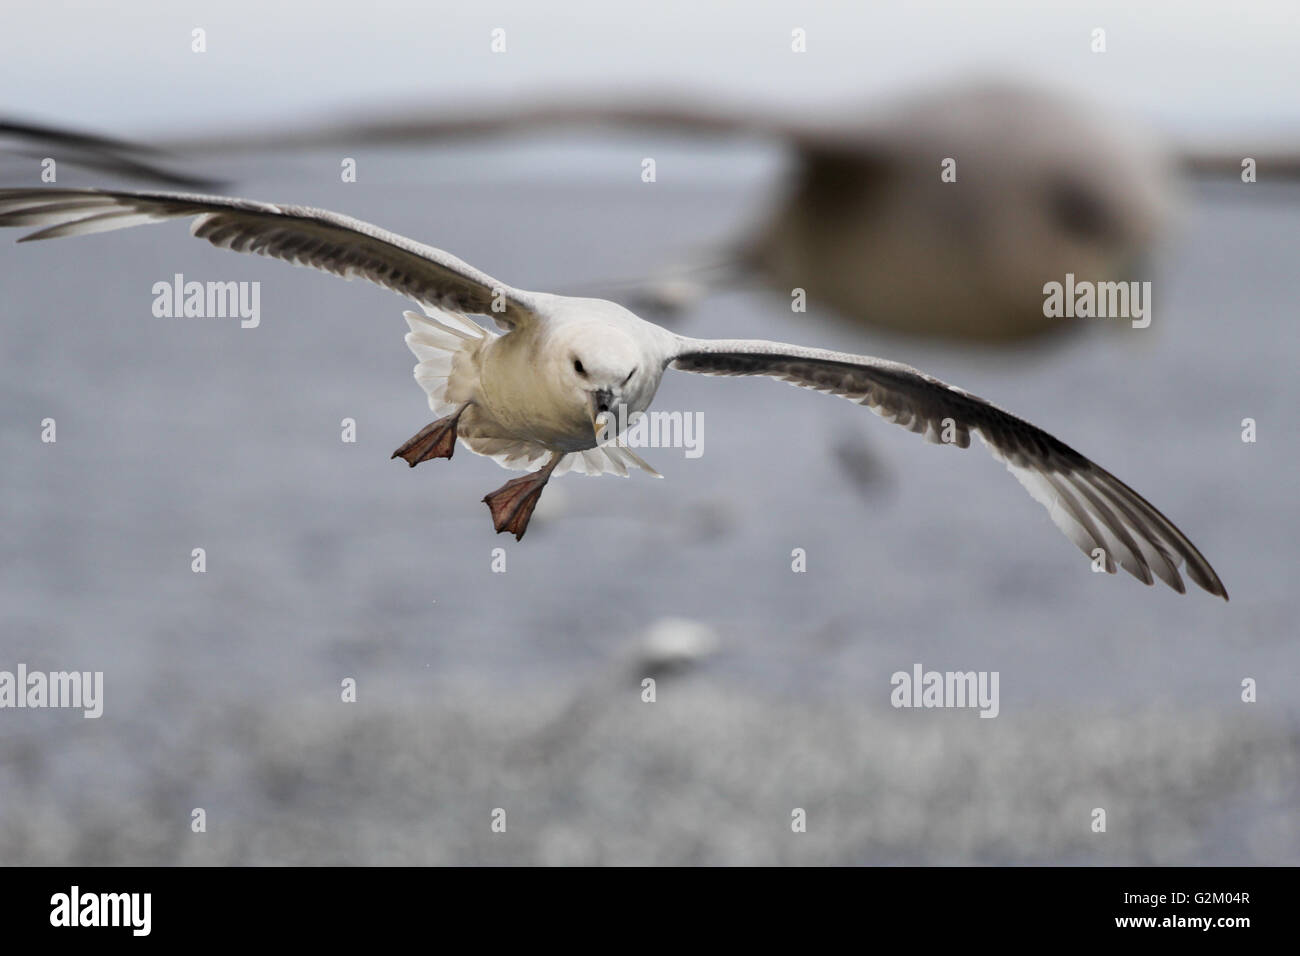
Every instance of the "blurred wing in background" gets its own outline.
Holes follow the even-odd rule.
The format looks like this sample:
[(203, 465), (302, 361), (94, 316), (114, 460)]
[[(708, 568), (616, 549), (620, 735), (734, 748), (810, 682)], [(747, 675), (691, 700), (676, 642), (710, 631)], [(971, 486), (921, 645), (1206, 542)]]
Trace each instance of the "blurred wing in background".
[(216, 188), (225, 184), (219, 180), (178, 171), (165, 164), (178, 160), (157, 149), (124, 141), (67, 129), (0, 118), (0, 151), (37, 159), (52, 158), (57, 161), (120, 177), (151, 183), (190, 188)]
[(1224, 147), (1212, 148), (1184, 148), (1178, 157), (1179, 165), (1185, 174), (1203, 180), (1242, 183), (1243, 165), (1248, 158), (1254, 160), (1256, 181), (1277, 181), (1292, 182), (1300, 179), (1300, 151), (1290, 150), (1279, 144), (1261, 150), (1234, 152)]
[[(298, 149), (325, 149), (407, 145), (421, 146), (445, 140), (551, 132), (566, 127), (647, 130), (702, 136), (757, 136), (783, 140), (800, 137), (803, 128), (777, 117), (736, 104), (703, 101), (699, 98), (669, 94), (660, 96), (629, 96), (615, 100), (557, 96), (514, 103), (453, 104), (399, 108), (390, 105), (366, 112), (310, 123), (282, 124), (257, 130), (241, 129), (176, 140), (164, 146), (179, 153), (212, 154)], [(806, 132), (813, 134), (815, 126), (809, 125)]]

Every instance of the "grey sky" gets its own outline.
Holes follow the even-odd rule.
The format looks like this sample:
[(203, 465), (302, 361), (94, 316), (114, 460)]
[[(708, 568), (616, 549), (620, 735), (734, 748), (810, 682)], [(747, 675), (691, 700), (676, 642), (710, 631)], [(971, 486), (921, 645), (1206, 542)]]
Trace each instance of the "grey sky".
[[(1083, 3), (989, 2), (977, 4), (925, 2), (659, 2), (649, 5), (577, 0), (545, 5), (527, 2), (423, 3), (394, 0), (271, 3), (255, 0), (182, 3), (148, 0), (109, 4), (59, 1), (6, 6), (0, 17), (0, 107), (11, 113), (127, 133), (182, 133), (224, 123), (273, 119), (298, 110), (315, 112), (400, 98), (405, 102), (528, 93), (547, 90), (686, 89), (777, 104), (801, 104), (878, 94), (975, 68), (1032, 77), (1092, 92), (1100, 99), (1151, 117), (1172, 132), (1197, 137), (1239, 131), (1284, 134), (1300, 133), (1300, 85), (1293, 82), (1300, 27), (1294, 3), (1193, 0)], [(496, 26), (507, 30), (507, 54), (489, 53), (489, 31)], [(808, 31), (808, 53), (790, 53), (790, 33), (797, 26)], [(198, 25), (207, 30), (208, 53), (190, 52), (190, 31)], [(1108, 53), (1090, 53), (1090, 31), (1106, 28)]]

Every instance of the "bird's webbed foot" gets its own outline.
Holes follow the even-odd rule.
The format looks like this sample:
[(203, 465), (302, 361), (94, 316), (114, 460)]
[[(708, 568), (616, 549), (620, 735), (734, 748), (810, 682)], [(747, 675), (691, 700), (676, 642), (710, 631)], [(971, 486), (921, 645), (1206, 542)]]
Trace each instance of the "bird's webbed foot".
[(392, 454), (391, 458), (402, 458), (412, 467), (423, 461), (439, 458), (451, 459), (453, 455), (457, 436), (458, 421), (466, 406), (462, 405), (456, 412), (432, 423), (424, 428), (401, 446)]
[(489, 505), (496, 533), (513, 533), (517, 540), (521, 540), (527, 528), (535, 508), (558, 460), (558, 455), (551, 463), (537, 472), (509, 481), (500, 488), (484, 497), (483, 501)]

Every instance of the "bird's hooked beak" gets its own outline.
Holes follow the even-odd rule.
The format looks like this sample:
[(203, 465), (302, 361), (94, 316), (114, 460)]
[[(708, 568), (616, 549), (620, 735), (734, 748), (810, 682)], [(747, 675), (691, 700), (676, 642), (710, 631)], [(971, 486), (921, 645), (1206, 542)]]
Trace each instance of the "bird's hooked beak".
[(612, 437), (605, 431), (614, 418), (612, 411), (613, 401), (612, 391), (607, 389), (596, 389), (591, 394), (591, 415), (594, 435), (598, 443), (602, 437)]

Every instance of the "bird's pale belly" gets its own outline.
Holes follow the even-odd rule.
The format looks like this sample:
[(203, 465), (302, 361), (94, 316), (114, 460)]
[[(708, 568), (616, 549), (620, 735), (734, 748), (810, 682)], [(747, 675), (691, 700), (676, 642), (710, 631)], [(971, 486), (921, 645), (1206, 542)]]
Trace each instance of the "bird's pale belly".
[(512, 438), (567, 452), (593, 448), (596, 444), (588, 408), (572, 400), (555, 386), (555, 379), (547, 375), (545, 369), (534, 362), (520, 361), (517, 356), (508, 354), (486, 357), (481, 370), (481, 385), (475, 398), (480, 427), (503, 438)]

